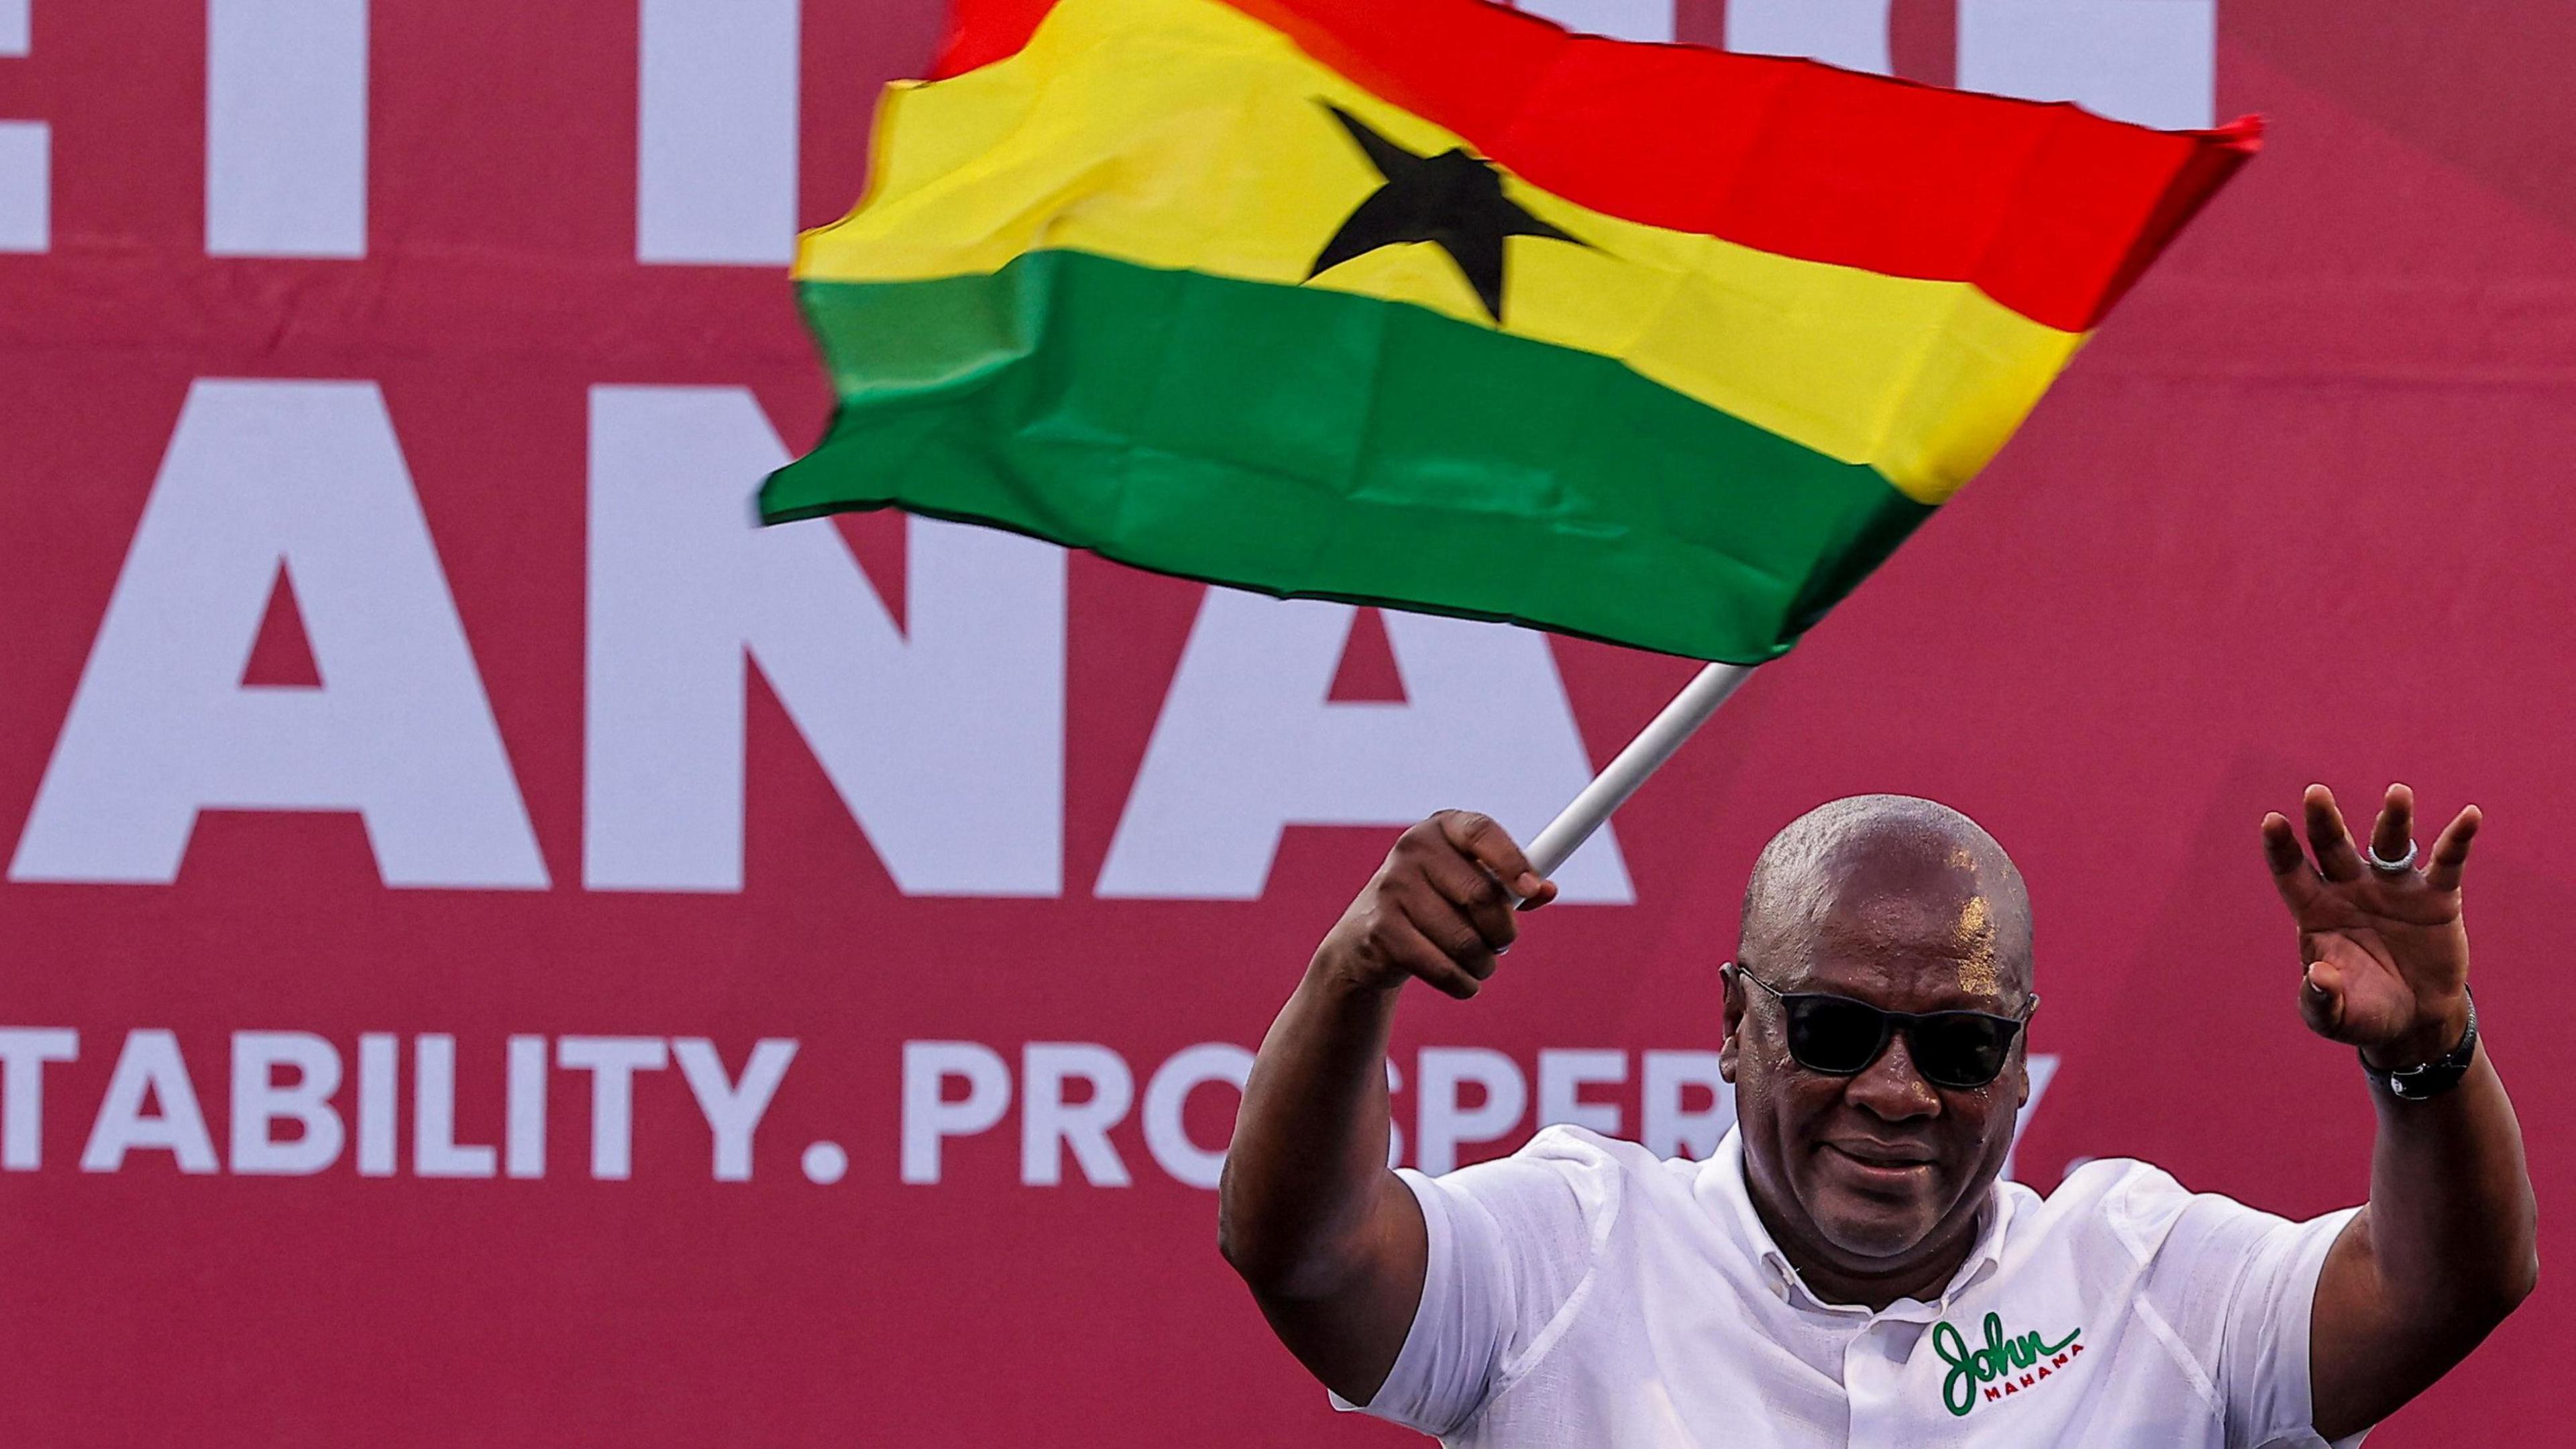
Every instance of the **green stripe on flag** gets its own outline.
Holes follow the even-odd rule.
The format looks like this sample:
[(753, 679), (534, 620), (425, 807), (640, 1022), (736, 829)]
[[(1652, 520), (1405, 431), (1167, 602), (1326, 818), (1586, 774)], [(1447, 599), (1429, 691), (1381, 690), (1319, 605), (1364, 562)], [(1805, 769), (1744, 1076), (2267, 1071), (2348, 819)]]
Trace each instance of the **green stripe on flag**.
[(1522, 622), (1666, 652), (1752, 664), (1775, 657), (1930, 514), (1868, 469), (1822, 456), (1662, 387), (1617, 363), (1380, 299), (1135, 266), (1079, 252), (1039, 251), (988, 275), (883, 284), (804, 282), (799, 289), (842, 401), (824, 443), (768, 480), (759, 500), (767, 522), (885, 506), (1003, 526), (1146, 568), (1260, 590)]

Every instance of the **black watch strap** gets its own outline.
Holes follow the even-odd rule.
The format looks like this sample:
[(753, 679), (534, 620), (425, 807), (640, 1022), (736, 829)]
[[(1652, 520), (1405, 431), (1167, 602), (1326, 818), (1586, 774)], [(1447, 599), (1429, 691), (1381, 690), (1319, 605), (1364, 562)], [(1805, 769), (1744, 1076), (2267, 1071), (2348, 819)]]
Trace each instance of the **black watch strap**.
[(2401, 1101), (2422, 1101), (2437, 1097), (2455, 1088), (2466, 1075), (2474, 1056), (2479, 1036), (2474, 998), (2467, 1000), (2466, 1026), (2459, 1043), (2445, 1055), (2431, 1062), (2401, 1070), (2383, 1070), (2371, 1066), (2365, 1056), (2363, 1064), (2366, 1075)]

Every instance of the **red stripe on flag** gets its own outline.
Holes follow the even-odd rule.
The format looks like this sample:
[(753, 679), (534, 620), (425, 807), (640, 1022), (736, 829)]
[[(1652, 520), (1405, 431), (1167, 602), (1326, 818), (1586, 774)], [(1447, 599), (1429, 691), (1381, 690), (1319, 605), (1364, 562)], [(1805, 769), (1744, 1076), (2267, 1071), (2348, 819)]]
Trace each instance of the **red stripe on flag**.
[[(1814, 62), (1573, 35), (1543, 19), (1477, 0), (1226, 0), (1292, 37), (1308, 54), (1383, 98), (1443, 126), (1533, 184), (1591, 209), (1670, 229), (1709, 234), (1771, 253), (1909, 277), (1970, 283), (2043, 325), (2088, 331), (2180, 228), (2257, 147), (2262, 125), (2252, 117), (2215, 132), (2157, 132), (2073, 108), (1955, 91), (1834, 69)], [(955, 29), (936, 73), (944, 77), (1004, 58), (1021, 48), (1054, 0), (958, 0)]]
[(1056, 0), (954, 0), (948, 37), (927, 78), (934, 80), (945, 79), (1009, 57), (1021, 50)]

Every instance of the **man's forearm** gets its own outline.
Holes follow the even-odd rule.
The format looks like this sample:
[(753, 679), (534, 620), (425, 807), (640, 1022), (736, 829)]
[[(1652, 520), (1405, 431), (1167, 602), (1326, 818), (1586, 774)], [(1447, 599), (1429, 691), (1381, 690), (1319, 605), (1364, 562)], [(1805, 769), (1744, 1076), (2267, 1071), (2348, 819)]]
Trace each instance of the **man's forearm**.
[(2378, 1117), (2369, 1205), (2331, 1253), (2318, 1292), (2310, 1350), (2316, 1431), (2334, 1440), (2372, 1425), (2423, 1391), (2464, 1357), (2530, 1293), (2536, 1279), (2535, 1208), (2517, 1122), (2500, 1078), (2482, 1046), (2459, 1087), (2429, 1101), (2408, 1102), (2373, 1088)]
[(1320, 945), (1302, 981), (1264, 1039), (1245, 1090), (1221, 1185), (1219, 1247), (1246, 1281), (1280, 1339), (1324, 1383), (1356, 1404), (1371, 1402), (1399, 1357), (1424, 1287), (1428, 1259), (1427, 1223), (1412, 1193), (1390, 1170), (1385, 1055), (1399, 991), (1413, 979), (1458, 998), (1474, 997), (1518, 932), (1513, 900), (1535, 909), (1555, 896), (1497, 823), (1473, 812), (1443, 811), (1403, 832), (1380, 870)]
[(1375, 1212), (1388, 1179), (1389, 1117), (1384, 1062), (1398, 991), (1343, 981), (1321, 965), (1309, 971), (1264, 1038), (1244, 1094), (1221, 1188), (1220, 1240), (1225, 1256), (1259, 1290), (1283, 1298), (1332, 1293), (1370, 1248)]
[(2518, 1123), (2500, 1077), (2482, 1045), (2457, 1089), (2429, 1101), (2403, 1102), (2383, 1090), (2372, 1091), (2378, 1115), (2369, 1210), (2371, 1243), (2382, 1283), (2392, 1306), (2437, 1321), (2460, 1321), (2480, 1334), (2529, 1294), (2536, 1276), (2536, 1210)]

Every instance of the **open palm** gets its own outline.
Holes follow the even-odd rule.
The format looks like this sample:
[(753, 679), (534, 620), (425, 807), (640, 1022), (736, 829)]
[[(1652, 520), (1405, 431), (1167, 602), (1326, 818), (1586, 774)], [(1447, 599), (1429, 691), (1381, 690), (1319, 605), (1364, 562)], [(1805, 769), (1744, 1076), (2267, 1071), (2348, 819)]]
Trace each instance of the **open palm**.
[[(2468, 954), (2461, 909), (2461, 874), (2481, 818), (2475, 806), (2466, 807), (2445, 827), (2422, 866), (2388, 871), (2366, 861), (2327, 787), (2312, 784), (2302, 802), (2311, 861), (2290, 821), (2280, 813), (2266, 815), (2262, 828), (2265, 850), (2278, 888), (2297, 926), (2304, 969), (2300, 1001), (2303, 1017), (2318, 1034), (2369, 1052), (2422, 1061), (2447, 1050), (2464, 1015)], [(2382, 861), (2405, 858), (2414, 837), (2414, 799), (2409, 787), (2390, 785), (2371, 835), (2372, 851)]]

